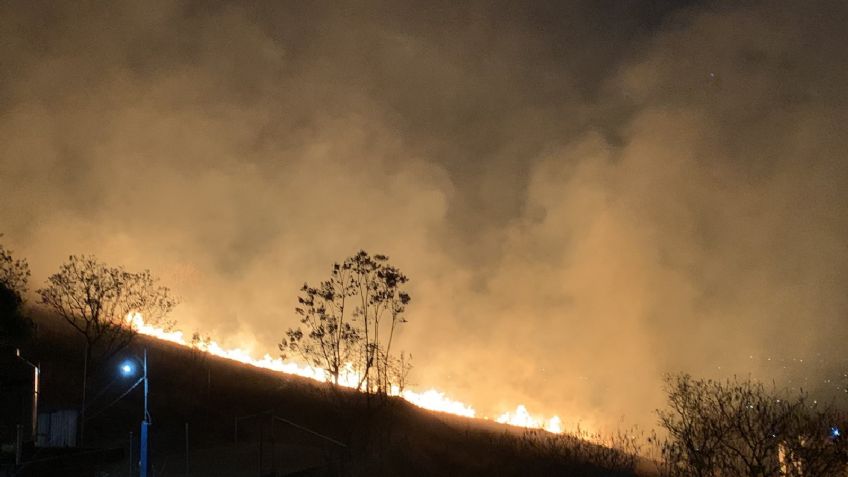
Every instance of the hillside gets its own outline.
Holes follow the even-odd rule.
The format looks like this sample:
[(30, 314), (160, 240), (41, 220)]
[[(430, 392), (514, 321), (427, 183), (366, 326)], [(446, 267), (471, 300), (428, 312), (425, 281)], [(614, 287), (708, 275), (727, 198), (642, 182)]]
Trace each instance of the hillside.
[[(135, 442), (142, 414), (143, 396), (140, 387), (120, 398), (136, 378), (122, 377), (117, 370), (122, 361), (147, 349), (150, 369), (151, 457), (155, 476), (255, 476), (259, 475), (342, 476), (411, 476), (540, 475), (593, 476), (634, 475), (621, 469), (633, 461), (614, 452), (576, 439), (424, 410), (400, 399), (370, 397), (303, 378), (265, 370), (141, 336), (129, 348), (90, 375), (85, 440), (85, 449), (112, 449), (111, 453), (98, 453), (96, 458), (56, 458), (36, 450), (26, 475), (109, 475), (129, 475), (130, 432)], [(41, 315), (37, 342), (24, 351), (42, 366), (41, 411), (77, 408), (81, 397), (82, 345), (61, 321)]]

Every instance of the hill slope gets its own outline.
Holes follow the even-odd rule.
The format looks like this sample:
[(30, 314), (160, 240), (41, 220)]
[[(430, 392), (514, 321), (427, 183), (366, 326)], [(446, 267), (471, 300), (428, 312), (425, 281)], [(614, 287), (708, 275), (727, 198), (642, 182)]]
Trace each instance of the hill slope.
[[(151, 447), (154, 476), (255, 476), (259, 475), (402, 476), (548, 475), (591, 476), (634, 475), (626, 469), (633, 459), (580, 440), (423, 410), (401, 399), (370, 397), (303, 378), (260, 369), (140, 335), (130, 348), (90, 374), (85, 439), (86, 448), (114, 450), (110, 458), (84, 459), (80, 462), (44, 460), (44, 450), (31, 458), (43, 462), (30, 465), (30, 475), (95, 475), (129, 475), (130, 438), (135, 449), (143, 403), (140, 388), (122, 396), (134, 379), (120, 377), (116, 370), (120, 361), (148, 350), (150, 375)], [(81, 396), (82, 346), (80, 340), (55, 318), (40, 316), (38, 341), (25, 351), (42, 365), (41, 411), (78, 408)]]

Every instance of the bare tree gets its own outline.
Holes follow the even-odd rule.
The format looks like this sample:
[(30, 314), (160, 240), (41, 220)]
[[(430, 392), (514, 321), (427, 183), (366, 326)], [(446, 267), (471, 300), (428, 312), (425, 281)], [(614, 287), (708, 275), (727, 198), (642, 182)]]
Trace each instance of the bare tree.
[(192, 335), (190, 342), (190, 355), (193, 362), (197, 361), (202, 363), (205, 362), (208, 356), (208, 351), (212, 341), (211, 336), (202, 334), (198, 331), (195, 331)]
[(98, 261), (92, 256), (70, 256), (67, 262), (61, 266), (59, 272), (48, 277), (48, 286), (38, 290), (41, 302), (53, 310), (84, 337), (86, 345), (85, 355), (87, 366), (96, 367), (130, 344), (138, 332), (128, 319), (134, 313), (140, 314), (146, 323), (170, 329), (174, 323), (167, 320), (167, 316), (177, 304), (177, 300), (172, 297), (169, 289), (158, 285), (158, 280), (147, 270), (137, 273), (128, 272), (120, 267), (111, 267)]
[(402, 288), (409, 279), (389, 263), (386, 255), (370, 255), (363, 250), (341, 262), (334, 264), (329, 280), (322, 282), (318, 287), (302, 286), (297, 311), (302, 326), (288, 330), (280, 346), (283, 356), (295, 351), (308, 362), (325, 370), (337, 385), (341, 372), (349, 362), (358, 376), (357, 389), (385, 393), (389, 391), (392, 343), (398, 326), (407, 321), (403, 315), (411, 297)]
[(211, 397), (212, 371), (209, 360), (210, 354), (210, 347), (212, 343), (212, 338), (208, 335), (203, 335), (199, 331), (195, 331), (192, 335), (190, 342), (189, 355), (189, 359), (185, 369), (185, 378), (187, 383), (191, 383), (190, 386), (195, 396), (199, 397), (203, 395), (205, 402), (198, 398), (193, 400), (194, 406), (192, 412), (195, 413), (204, 408), (208, 411)]
[[(29, 265), (25, 259), (15, 259), (10, 251), (0, 244), (0, 282), (8, 288), (14, 291), (20, 296), (22, 300), (27, 290), (27, 286), (30, 275)], [(4, 235), (0, 234), (0, 238)]]
[[(378, 388), (384, 392), (390, 391), (391, 370), (393, 359), (391, 355), (391, 348), (396, 329), (399, 325), (408, 322), (403, 314), (411, 299), (410, 295), (401, 288), (409, 279), (396, 268), (389, 266), (383, 266), (377, 272), (376, 288), (377, 288), (376, 300), (387, 312), (388, 337), (384, 348), (379, 341), (379, 332), (380, 326), (378, 313), (374, 323), (376, 348), (380, 353), (381, 358), (378, 362), (377, 373), (379, 381)], [(400, 363), (397, 376), (404, 380), (410, 368), (403, 369), (408, 363)]]
[(411, 300), (411, 296), (402, 289), (409, 279), (397, 269), (389, 264), (387, 256), (379, 254), (371, 256), (364, 250), (345, 260), (353, 272), (359, 298), (356, 315), (361, 326), (363, 339), (360, 351), (362, 356), (358, 364), (361, 378), (358, 388), (365, 384), (367, 392), (387, 393), (389, 364), (391, 359), (391, 346), (397, 326), (407, 322), (403, 314)]
[(403, 393), (409, 382), (409, 375), (413, 366), (412, 361), (412, 355), (401, 352), (397, 358), (392, 358), (388, 365), (387, 379), (386, 388), (391, 390), (393, 386), (397, 388), (398, 393)]
[(15, 259), (10, 251), (0, 244), (0, 347), (7, 346), (17, 346), (25, 342), (33, 335), (34, 325), (32, 321), (25, 313), (23, 309), (30, 271), (27, 261), (23, 259)]
[(298, 298), (299, 306), (295, 309), (306, 332), (299, 327), (287, 331), (286, 338), (278, 345), (283, 357), (288, 358), (290, 353), (295, 353), (312, 365), (324, 369), (333, 384), (338, 385), (342, 371), (346, 364), (354, 359), (355, 347), (360, 339), (357, 328), (353, 324), (355, 304), (352, 300), (357, 290), (350, 264), (346, 262), (341, 264), (334, 264), (330, 279), (322, 282), (318, 287), (311, 287), (304, 283)]
[(158, 285), (157, 281), (148, 270), (138, 273), (127, 272), (122, 267), (111, 267), (98, 261), (92, 256), (70, 256), (67, 262), (61, 266), (59, 271), (49, 277), (47, 287), (37, 290), (41, 303), (52, 309), (85, 339), (82, 389), (80, 441), (84, 442), (84, 430), (86, 406), (86, 392), (90, 367), (96, 369), (110, 358), (130, 344), (138, 332), (129, 320), (131, 314), (139, 313), (147, 323), (169, 329), (174, 325), (165, 318), (178, 303), (171, 295), (169, 289)]
[(736, 378), (725, 381), (697, 380), (687, 375), (667, 376), (668, 410), (659, 411), (660, 423), (669, 436), (660, 443), (665, 475), (707, 477), (729, 476), (750, 477), (814, 475), (820, 477), (843, 475), (847, 463), (844, 443), (829, 437), (830, 426), (845, 419), (832, 408), (819, 406), (802, 392), (796, 396), (790, 397), (767, 391), (761, 383)]
[(379, 326), (382, 313), (378, 298), (377, 272), (388, 259), (388, 257), (378, 254), (373, 257), (362, 249), (357, 253), (343, 262), (352, 270), (355, 294), (358, 299), (358, 305), (355, 310), (355, 315), (361, 330), (362, 340), (356, 367), (360, 377), (357, 389), (361, 390), (364, 384), (366, 392), (370, 393), (374, 388), (375, 380), (371, 378), (372, 370), (378, 361), (379, 347)]

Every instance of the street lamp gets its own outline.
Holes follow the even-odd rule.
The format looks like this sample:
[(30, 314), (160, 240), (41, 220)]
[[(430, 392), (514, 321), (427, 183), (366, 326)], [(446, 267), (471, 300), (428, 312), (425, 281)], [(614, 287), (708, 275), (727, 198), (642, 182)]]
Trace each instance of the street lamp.
[(120, 371), (122, 375), (126, 377), (130, 376), (134, 374), (135, 368), (132, 363), (133, 362), (124, 362), (120, 367)]
[[(148, 378), (147, 353), (146, 347), (143, 354), (142, 369), (142, 376), (130, 389), (143, 382), (144, 386), (144, 412), (143, 419), (141, 423), (140, 442), (140, 454), (139, 477), (147, 477), (148, 473), (148, 429), (151, 423), (150, 415), (148, 409), (148, 393), (149, 389)], [(138, 364), (133, 360), (126, 360), (119, 367), (120, 373), (126, 377), (134, 375)]]

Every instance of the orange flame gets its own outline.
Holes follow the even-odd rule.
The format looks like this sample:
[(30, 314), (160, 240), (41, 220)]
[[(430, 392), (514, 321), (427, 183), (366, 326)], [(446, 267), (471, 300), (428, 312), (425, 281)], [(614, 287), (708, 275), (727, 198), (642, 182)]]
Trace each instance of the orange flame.
[(530, 414), (524, 405), (518, 405), (514, 412), (505, 412), (496, 419), (496, 422), (513, 425), (514, 426), (532, 428), (540, 428), (553, 433), (562, 433), (562, 421), (558, 416), (554, 416), (548, 419), (538, 416), (534, 416)]
[[(147, 324), (139, 313), (132, 313), (126, 317), (128, 323), (141, 334), (187, 347), (194, 347), (218, 357), (229, 359), (257, 367), (308, 378), (323, 382), (328, 381), (323, 370), (306, 365), (285, 361), (279, 357), (275, 358), (266, 353), (262, 358), (256, 359), (246, 350), (239, 348), (225, 348), (213, 341), (194, 344), (186, 340), (182, 331), (167, 331), (161, 328)], [(406, 389), (402, 391), (393, 386), (391, 394), (399, 396), (411, 403), (425, 409), (472, 418), (476, 417), (476, 410), (468, 404), (449, 398), (442, 392), (435, 389), (431, 389), (421, 392)], [(562, 433), (562, 422), (557, 415), (547, 419), (530, 415), (524, 405), (519, 405), (514, 412), (504, 412), (496, 421), (500, 423), (521, 427), (538, 428), (554, 433)], [(342, 375), (341, 384), (348, 387), (355, 387), (359, 380), (354, 370), (348, 366), (348, 372)]]
[(476, 417), (476, 412), (474, 408), (464, 403), (450, 399), (443, 393), (434, 389), (430, 389), (421, 393), (409, 390), (405, 390), (399, 393), (397, 388), (393, 388), (392, 394), (399, 395), (416, 406), (426, 409), (444, 412), (471, 418)]

